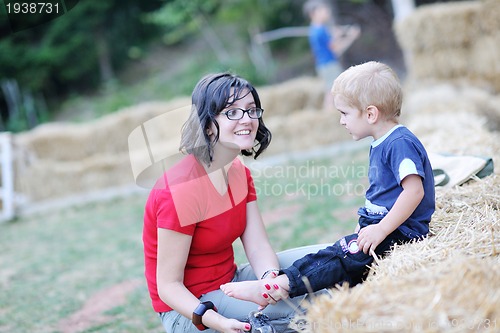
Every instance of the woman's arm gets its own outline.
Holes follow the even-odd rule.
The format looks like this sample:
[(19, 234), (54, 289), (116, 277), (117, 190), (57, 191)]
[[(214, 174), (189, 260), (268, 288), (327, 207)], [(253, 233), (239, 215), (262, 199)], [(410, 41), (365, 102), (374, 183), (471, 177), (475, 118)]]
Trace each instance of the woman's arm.
[[(192, 240), (191, 236), (170, 230), (158, 228), (157, 273), (157, 283), (159, 296), (163, 301), (176, 311), (187, 318), (192, 318), (192, 313), (201, 302), (183, 285), (184, 272)], [(247, 324), (233, 319), (228, 319), (212, 310), (208, 310), (202, 317), (203, 324), (220, 332), (237, 332), (240, 330), (248, 330)]]
[(163, 302), (167, 304), (185, 317), (190, 318), (193, 311), (200, 302), (183, 284), (184, 272), (191, 243), (192, 237), (188, 235), (166, 229), (158, 228), (157, 281), (158, 293)]
[(247, 204), (247, 223), (246, 228), (241, 238), (247, 258), (258, 279), (267, 271), (271, 269), (279, 269), (279, 263), (276, 254), (269, 241), (257, 203), (257, 201), (252, 201)]

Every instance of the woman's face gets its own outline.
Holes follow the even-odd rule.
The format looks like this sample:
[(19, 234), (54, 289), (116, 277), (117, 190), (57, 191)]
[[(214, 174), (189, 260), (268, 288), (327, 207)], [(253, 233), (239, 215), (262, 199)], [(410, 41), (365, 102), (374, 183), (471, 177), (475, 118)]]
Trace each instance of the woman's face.
[[(219, 125), (219, 140), (216, 146), (222, 146), (228, 149), (240, 151), (250, 149), (255, 145), (255, 140), (259, 123), (259, 119), (251, 119), (246, 111), (240, 120), (229, 120), (225, 114), (228, 110), (239, 108), (245, 110), (256, 106), (254, 99), (250, 91), (247, 90), (242, 92), (245, 96), (237, 100), (232, 104), (226, 107), (216, 118)], [(213, 123), (211, 126), (212, 133), (216, 133), (217, 129)]]

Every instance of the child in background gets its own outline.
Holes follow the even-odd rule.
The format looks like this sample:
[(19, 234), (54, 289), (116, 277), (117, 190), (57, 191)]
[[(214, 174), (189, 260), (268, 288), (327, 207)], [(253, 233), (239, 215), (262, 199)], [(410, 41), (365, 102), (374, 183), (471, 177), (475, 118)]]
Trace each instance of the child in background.
[(309, 0), (303, 5), (304, 12), (310, 20), (309, 37), (310, 46), (315, 59), (315, 65), (318, 76), (323, 80), (325, 87), (324, 110), (327, 111), (332, 109), (333, 103), (332, 97), (329, 91), (335, 78), (344, 70), (339, 62), (339, 58), (344, 52), (354, 41), (360, 35), (360, 31), (359, 27), (351, 26), (345, 30), (338, 28), (333, 29), (333, 34), (330, 32), (331, 14), (330, 6), (325, 2), (320, 0)]

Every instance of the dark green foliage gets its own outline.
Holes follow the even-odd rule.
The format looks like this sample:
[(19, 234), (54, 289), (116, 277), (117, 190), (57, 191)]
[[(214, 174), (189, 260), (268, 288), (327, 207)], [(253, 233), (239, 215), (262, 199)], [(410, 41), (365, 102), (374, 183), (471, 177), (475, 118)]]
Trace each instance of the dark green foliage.
[[(0, 42), (0, 80), (15, 80), (22, 91), (31, 91), (49, 100), (59, 99), (71, 92), (93, 89), (102, 82), (112, 80), (115, 71), (121, 68), (128, 59), (128, 51), (132, 46), (141, 47), (157, 33), (157, 28), (142, 21), (142, 14), (157, 8), (158, 2), (139, 2), (131, 0), (116, 0), (108, 1), (86, 0), (80, 2), (64, 14), (48, 22), (29, 28), (17, 31), (7, 19), (0, 22), (0, 31), (2, 38)], [(3, 122), (8, 124), (12, 110), (7, 103), (8, 96), (0, 94), (0, 108)], [(28, 27), (33, 17), (26, 13), (23, 18)], [(4, 6), (0, 6), (3, 14), (6, 14)]]

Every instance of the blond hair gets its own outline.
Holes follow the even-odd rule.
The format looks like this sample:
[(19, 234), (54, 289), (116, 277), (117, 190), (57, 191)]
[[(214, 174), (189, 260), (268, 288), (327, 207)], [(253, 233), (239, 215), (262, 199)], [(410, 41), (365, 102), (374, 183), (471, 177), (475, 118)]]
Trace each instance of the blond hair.
[(347, 103), (361, 111), (372, 105), (377, 107), (382, 115), (386, 119), (392, 119), (400, 117), (403, 93), (400, 82), (395, 72), (388, 66), (379, 62), (371, 61), (356, 66), (352, 66), (339, 75), (334, 82), (331, 92), (334, 96), (339, 95), (343, 97)]

